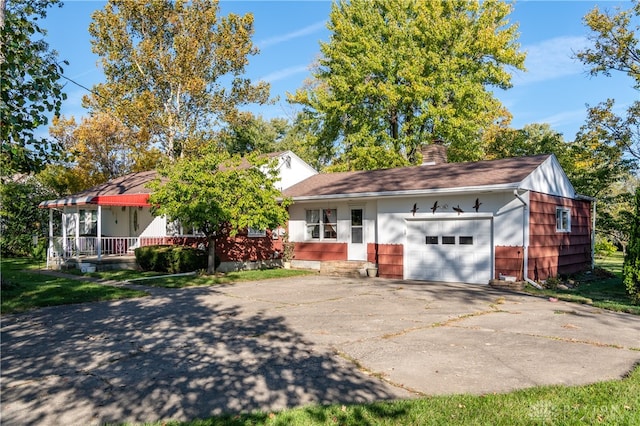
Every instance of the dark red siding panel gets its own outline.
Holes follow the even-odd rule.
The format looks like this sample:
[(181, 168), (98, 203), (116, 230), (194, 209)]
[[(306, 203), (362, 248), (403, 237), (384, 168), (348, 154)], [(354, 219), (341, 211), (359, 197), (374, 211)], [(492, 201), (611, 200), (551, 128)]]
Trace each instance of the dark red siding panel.
[(367, 261), (371, 263), (377, 264), (377, 252), (378, 244), (372, 243), (368, 243), (367, 246)]
[(340, 260), (347, 260), (347, 243), (312, 242), (295, 242), (294, 259), (297, 260), (323, 261)]
[(282, 252), (282, 239), (273, 240), (271, 231), (267, 231), (266, 237), (249, 237), (245, 234), (239, 234), (234, 237), (221, 238), (216, 241), (216, 253), (221, 261), (260, 261), (272, 259), (280, 257)]
[[(400, 244), (368, 244), (368, 259), (376, 258), (375, 252), (377, 248), (377, 260), (379, 277), (397, 279), (403, 279), (403, 263), (404, 247)], [(373, 256), (370, 257), (370, 252), (373, 251)]]
[[(591, 252), (592, 212), (590, 202), (585, 200), (577, 200), (531, 192), (530, 197), (530, 243), (528, 251), (528, 276), (533, 279), (542, 280), (562, 274), (570, 274), (588, 269), (591, 265)], [(565, 207), (571, 210), (571, 232), (556, 232), (556, 207)]]
[(514, 276), (520, 279), (522, 279), (524, 251), (522, 246), (495, 246), (495, 279), (499, 278), (500, 274), (510, 276)]
[[(271, 231), (267, 231), (267, 237), (250, 238), (245, 234), (239, 234), (234, 237), (228, 237), (224, 239), (219, 239), (216, 243), (216, 254), (221, 261), (259, 261), (279, 258), (282, 252), (282, 239), (273, 240)], [(159, 245), (177, 245), (193, 247), (201, 246), (205, 248), (208, 244), (206, 237), (180, 237), (167, 236), (163, 237), (140, 237), (140, 246)]]

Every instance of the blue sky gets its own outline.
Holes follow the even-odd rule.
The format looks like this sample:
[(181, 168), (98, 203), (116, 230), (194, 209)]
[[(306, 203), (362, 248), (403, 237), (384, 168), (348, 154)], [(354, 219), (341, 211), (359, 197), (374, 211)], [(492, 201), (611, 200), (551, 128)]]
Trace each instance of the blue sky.
[[(547, 123), (571, 141), (586, 118), (586, 104), (594, 105), (609, 98), (616, 99), (617, 108), (621, 111), (638, 97), (638, 92), (633, 90), (631, 78), (621, 75), (590, 77), (584, 66), (572, 58), (573, 53), (587, 45), (587, 29), (582, 22), (583, 16), (596, 5), (601, 9), (630, 8), (631, 3), (616, 1), (517, 1), (510, 22), (519, 24), (521, 50), (527, 51), (526, 72), (514, 72), (513, 81), (514, 87), (507, 91), (495, 90), (496, 95), (513, 115), (512, 127), (518, 128), (531, 123)], [(261, 51), (250, 59), (247, 76), (253, 80), (264, 80), (271, 83), (271, 95), (280, 99), (273, 105), (262, 107), (258, 110), (265, 118), (282, 117), (292, 118), (297, 108), (286, 103), (286, 93), (296, 91), (310, 75), (309, 66), (319, 57), (319, 42), (330, 39), (326, 24), (331, 6), (331, 1), (235, 1), (221, 1), (222, 14), (253, 12), (255, 29), (254, 42)], [(96, 64), (99, 58), (92, 53), (88, 29), (92, 12), (103, 7), (104, 2), (96, 1), (64, 0), (64, 7), (50, 9), (48, 17), (42, 24), (48, 31), (47, 41), (59, 54), (59, 58), (68, 60), (71, 64), (65, 67), (65, 75), (87, 87), (104, 80), (103, 74)], [(65, 90), (69, 96), (63, 107), (63, 115), (79, 118), (87, 112), (80, 105), (84, 89), (67, 82)]]

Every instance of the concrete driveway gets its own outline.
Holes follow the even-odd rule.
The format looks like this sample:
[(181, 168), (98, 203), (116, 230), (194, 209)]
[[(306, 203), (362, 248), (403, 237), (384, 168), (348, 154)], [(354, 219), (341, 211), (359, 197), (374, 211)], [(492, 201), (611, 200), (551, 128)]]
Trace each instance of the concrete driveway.
[(121, 301), (62, 306), (2, 317), (1, 338), (1, 416), (3, 425), (98, 424), (108, 422), (142, 422), (163, 419), (187, 420), (224, 412), (274, 410), (310, 404), (353, 403), (441, 394), (502, 392), (544, 384), (576, 385), (623, 377), (640, 359), (640, 318), (590, 307), (494, 290), (485, 286), (365, 279), (347, 279), (313, 275), (308, 277), (179, 290), (151, 289), (151, 297)]

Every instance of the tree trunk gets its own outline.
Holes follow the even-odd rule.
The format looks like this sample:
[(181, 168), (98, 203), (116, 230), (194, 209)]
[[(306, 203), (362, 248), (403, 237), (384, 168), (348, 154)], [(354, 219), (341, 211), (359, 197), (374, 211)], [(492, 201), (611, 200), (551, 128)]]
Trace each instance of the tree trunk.
[(208, 239), (208, 258), (207, 273), (208, 275), (215, 274), (215, 253), (216, 237), (213, 235), (211, 235), (207, 237)]

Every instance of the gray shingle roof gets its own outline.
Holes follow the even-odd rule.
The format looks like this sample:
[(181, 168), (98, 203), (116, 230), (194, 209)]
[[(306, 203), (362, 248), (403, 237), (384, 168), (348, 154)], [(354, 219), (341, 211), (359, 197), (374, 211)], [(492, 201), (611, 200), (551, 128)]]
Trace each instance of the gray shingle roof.
[(146, 186), (146, 185), (158, 176), (156, 171), (146, 171), (128, 174), (111, 180), (105, 183), (97, 185), (91, 188), (84, 190), (72, 195), (76, 197), (91, 196), (110, 195), (139, 194), (147, 194), (151, 192)]
[(283, 196), (297, 198), (324, 196), (375, 194), (409, 191), (425, 191), (484, 186), (516, 184), (521, 182), (551, 156), (548, 154), (534, 156), (474, 162), (437, 164), (400, 168), (365, 171), (330, 173), (322, 173), (311, 177), (283, 191)]

